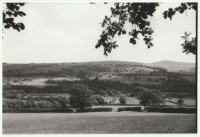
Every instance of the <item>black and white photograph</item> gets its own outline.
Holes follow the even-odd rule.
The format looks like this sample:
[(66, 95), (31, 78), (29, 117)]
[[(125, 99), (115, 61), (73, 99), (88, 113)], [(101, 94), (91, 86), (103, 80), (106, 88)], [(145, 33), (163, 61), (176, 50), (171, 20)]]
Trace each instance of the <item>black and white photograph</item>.
[(128, 2), (122, 1), (94, 2), (84, 1), (5, 1), (1, 3), (2, 15), (1, 71), (2, 103), (2, 135), (8, 135), (25, 134), (29, 135), (36, 134), (130, 134), (185, 134), (198, 134), (197, 118), (198, 102), (198, 52), (197, 48), (198, 38), (198, 2), (174, 1), (165, 2), (133, 1)]

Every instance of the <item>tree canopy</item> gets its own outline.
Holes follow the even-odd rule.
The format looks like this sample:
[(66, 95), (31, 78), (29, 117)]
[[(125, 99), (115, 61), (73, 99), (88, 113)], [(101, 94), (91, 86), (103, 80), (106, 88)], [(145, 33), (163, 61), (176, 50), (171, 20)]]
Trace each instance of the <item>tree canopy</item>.
[(137, 87), (134, 89), (135, 95), (135, 97), (140, 100), (140, 104), (146, 106), (144, 107), (149, 106), (154, 106), (152, 107), (158, 106), (163, 103), (163, 100), (161, 92), (158, 90), (153, 89), (149, 89), (141, 87)]
[[(150, 26), (150, 21), (147, 20), (149, 16), (153, 16), (153, 15), (160, 3), (137, 3), (123, 2), (121, 3), (115, 3), (113, 8), (112, 6), (111, 9), (111, 13), (110, 17), (106, 16), (101, 24), (104, 29), (95, 47), (98, 48), (102, 46), (104, 47), (104, 55), (108, 55), (109, 52), (110, 54), (113, 48), (114, 50), (117, 46), (118, 48), (117, 41), (113, 41), (113, 39), (117, 34), (119, 36), (123, 34), (124, 36), (128, 31), (128, 33), (130, 37), (130, 41), (129, 42), (134, 45), (138, 42), (137, 41), (139, 34), (143, 36), (143, 39), (148, 48), (152, 47), (153, 45), (152, 41), (153, 39), (151, 35), (152, 35), (154, 31), (153, 30)], [(175, 9), (170, 8), (167, 10), (163, 12), (163, 16), (165, 19), (170, 18), (170, 20), (172, 20), (172, 16), (177, 12), (181, 13), (181, 14), (188, 9), (192, 9), (196, 11), (197, 7), (197, 3), (181, 3), (181, 5), (180, 6), (175, 8)], [(191, 42), (187, 41), (183, 44), (182, 45), (184, 49), (184, 51), (183, 52), (196, 54), (197, 53), (193, 50), (195, 49), (196, 51), (196, 46), (194, 46), (196, 42), (196, 41), (195, 37)], [(125, 30), (124, 26), (126, 22), (130, 23), (132, 26), (129, 30)]]
[(17, 23), (14, 22), (14, 18), (18, 16), (21, 16), (22, 17), (27, 15), (22, 11), (20, 11), (20, 7), (25, 5), (25, 3), (5, 3), (5, 6), (3, 10), (3, 25), (5, 29), (8, 29), (12, 27), (13, 29), (19, 31), (20, 33), (20, 30), (24, 30), (25, 29), (25, 25), (22, 23), (21, 22)]
[(94, 103), (94, 99), (92, 97), (92, 92), (94, 91), (92, 91), (86, 86), (82, 84), (74, 84), (71, 89), (71, 95), (69, 99), (70, 99), (70, 105), (74, 107), (75, 108), (80, 108), (80, 110), (85, 110), (91, 107), (92, 107), (93, 103)]

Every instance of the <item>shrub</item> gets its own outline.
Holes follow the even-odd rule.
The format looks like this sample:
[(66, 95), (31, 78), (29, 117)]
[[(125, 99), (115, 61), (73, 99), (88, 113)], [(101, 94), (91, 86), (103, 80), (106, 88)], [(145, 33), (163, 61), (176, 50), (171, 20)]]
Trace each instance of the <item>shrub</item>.
[(12, 108), (8, 108), (10, 109), (3, 109), (3, 113), (71, 113), (76, 111), (72, 108), (59, 109), (47, 108), (41, 108), (43, 109), (39, 108), (41, 109), (29, 108), (23, 109), (17, 108), (19, 109)]
[(119, 102), (122, 104), (126, 104), (127, 97), (125, 95), (121, 95), (119, 99)]
[(118, 108), (118, 112), (123, 111), (141, 111), (141, 107), (126, 107), (122, 108)]
[(99, 96), (95, 96), (95, 101), (96, 99), (99, 105), (104, 105), (105, 104), (105, 100), (103, 98)]
[(185, 101), (181, 98), (179, 98), (177, 102), (180, 106), (182, 106), (184, 102)]
[(101, 107), (103, 108), (91, 108), (84, 111), (80, 111), (80, 110), (77, 112), (111, 112), (112, 110), (112, 108), (105, 108)]

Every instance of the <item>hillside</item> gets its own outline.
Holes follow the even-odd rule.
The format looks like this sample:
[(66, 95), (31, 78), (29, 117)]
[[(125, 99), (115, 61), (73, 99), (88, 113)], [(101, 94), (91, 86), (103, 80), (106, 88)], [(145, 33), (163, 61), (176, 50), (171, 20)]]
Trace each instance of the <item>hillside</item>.
[(160, 61), (151, 63), (147, 63), (144, 65), (150, 66), (159, 67), (167, 69), (169, 71), (182, 71), (187, 72), (185, 71), (190, 72), (194, 72), (196, 67), (196, 64), (194, 63), (178, 62), (174, 61), (162, 60), (164, 61)]

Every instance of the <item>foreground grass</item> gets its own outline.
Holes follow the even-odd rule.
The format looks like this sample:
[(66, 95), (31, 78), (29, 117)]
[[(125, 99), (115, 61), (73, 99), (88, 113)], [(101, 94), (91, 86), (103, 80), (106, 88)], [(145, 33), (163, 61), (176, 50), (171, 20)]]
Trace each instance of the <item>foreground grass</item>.
[(192, 115), (188, 114), (187, 115), (179, 114), (172, 114), (150, 113), (124, 112), (96, 112), (94, 113), (83, 113), (71, 114), (51, 113), (29, 114), (3, 114), (3, 133), (6, 134), (25, 133), (29, 134), (46, 133), (61, 133), (59, 134), (66, 133), (196, 133), (196, 115)]

